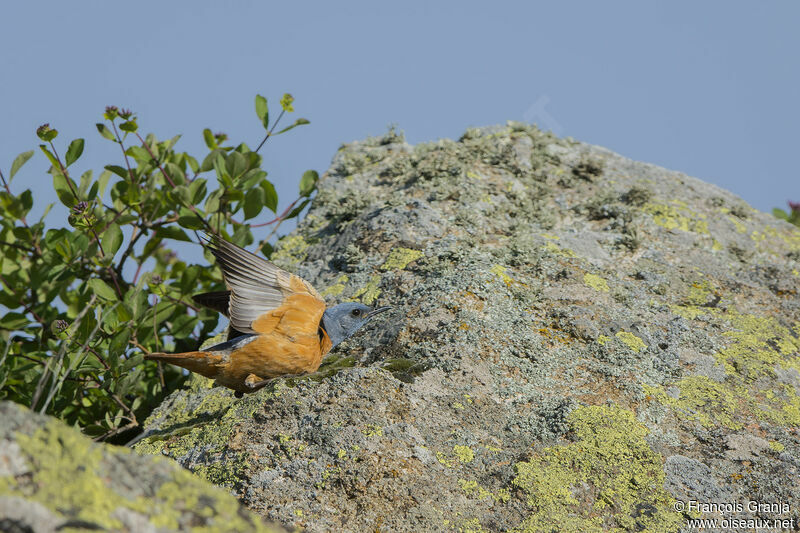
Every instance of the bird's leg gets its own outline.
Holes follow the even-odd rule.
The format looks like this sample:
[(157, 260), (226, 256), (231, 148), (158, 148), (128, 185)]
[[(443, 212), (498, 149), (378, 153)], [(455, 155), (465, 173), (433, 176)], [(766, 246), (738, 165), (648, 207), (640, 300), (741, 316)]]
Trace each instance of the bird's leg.
[(244, 382), (245, 386), (249, 389), (249, 392), (255, 392), (259, 390), (268, 384), (273, 379), (262, 379), (254, 374), (250, 373), (247, 377)]

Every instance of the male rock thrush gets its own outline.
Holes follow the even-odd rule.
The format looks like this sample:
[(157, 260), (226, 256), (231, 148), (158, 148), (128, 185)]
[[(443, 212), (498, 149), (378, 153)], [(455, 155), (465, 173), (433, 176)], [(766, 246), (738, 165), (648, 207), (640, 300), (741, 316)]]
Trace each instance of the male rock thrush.
[(261, 388), (275, 377), (313, 372), (317, 370), (323, 357), (335, 346), (352, 335), (372, 318), (391, 307), (374, 308), (355, 302), (339, 304), (329, 309), (320, 295), (309, 283), (297, 276), (280, 269), (272, 263), (220, 238), (211, 237), (207, 245), (222, 269), (227, 291), (207, 293), (196, 296), (194, 301), (225, 314), (230, 320), (230, 340), (203, 350), (176, 354), (154, 353), (146, 355), (145, 359), (167, 362), (216, 380), (218, 384), (233, 389), (238, 397)]

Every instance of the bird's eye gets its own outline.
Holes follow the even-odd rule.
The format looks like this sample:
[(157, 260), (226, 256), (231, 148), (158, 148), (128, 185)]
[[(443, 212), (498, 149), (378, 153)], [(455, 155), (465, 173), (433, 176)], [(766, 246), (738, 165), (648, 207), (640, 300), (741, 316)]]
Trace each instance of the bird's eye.
[(359, 309), (355, 309), (353, 310), (352, 311), (352, 315), (357, 317), (361, 315), (361, 310)]

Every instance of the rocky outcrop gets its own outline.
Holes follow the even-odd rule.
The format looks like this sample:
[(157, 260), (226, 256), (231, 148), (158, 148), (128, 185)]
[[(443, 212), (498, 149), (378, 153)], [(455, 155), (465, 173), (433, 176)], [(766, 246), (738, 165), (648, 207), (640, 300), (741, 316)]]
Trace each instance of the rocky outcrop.
[[(295, 231), (281, 241), (274, 261), (312, 282), (332, 303), (352, 299), (395, 309), (335, 350), (315, 376), (283, 380), (241, 400), (201, 379), (170, 396), (148, 421), (149, 436), (136, 445), (139, 453), (169, 456), (196, 473), (235, 492), (245, 505), (268, 518), (312, 531), (543, 531), (678, 531), (691, 518), (796, 519), (800, 508), (796, 483), (800, 461), (800, 300), (800, 231), (751, 207), (732, 194), (680, 173), (629, 160), (602, 148), (555, 138), (525, 124), (469, 130), (460, 138), (411, 147), (396, 133), (343, 146), (322, 181), (311, 211)], [(692, 509), (691, 501), (734, 506)], [(787, 507), (754, 507), (748, 503), (786, 503)]]
[(55, 419), (37, 414), (10, 402), (0, 402), (0, 532), (48, 533), (58, 531), (122, 531), (152, 533), (173, 531), (278, 532), (241, 506), (233, 496), (184, 470), (173, 462), (159, 458), (142, 457), (124, 448), (94, 443), (76, 430)]

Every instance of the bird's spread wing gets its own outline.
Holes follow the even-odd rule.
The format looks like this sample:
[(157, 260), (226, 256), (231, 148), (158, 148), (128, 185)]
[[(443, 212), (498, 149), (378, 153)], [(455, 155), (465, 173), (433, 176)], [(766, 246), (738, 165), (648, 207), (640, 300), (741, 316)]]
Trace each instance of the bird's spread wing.
[[(309, 319), (318, 314), (320, 318), (325, 306), (325, 302), (316, 290), (304, 280), (279, 268), (272, 263), (222, 239), (210, 237), (206, 246), (212, 253), (222, 269), (225, 282), (230, 292), (228, 315), (235, 330), (245, 333), (261, 333), (259, 325), (253, 324), (269, 312), (282, 307), (301, 297), (311, 312)], [(313, 326), (315, 333), (317, 327), (316, 322)]]

